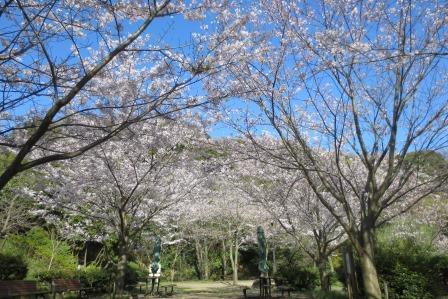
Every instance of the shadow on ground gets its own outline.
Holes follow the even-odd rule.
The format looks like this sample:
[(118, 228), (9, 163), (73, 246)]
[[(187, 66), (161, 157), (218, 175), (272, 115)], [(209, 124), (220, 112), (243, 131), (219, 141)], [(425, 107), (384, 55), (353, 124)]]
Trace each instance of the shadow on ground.
[[(225, 281), (208, 282), (196, 281), (180, 282), (176, 283), (176, 292), (171, 296), (167, 296), (155, 297), (158, 298), (192, 299), (196, 298), (200, 299), (205, 298), (211, 299), (212, 298), (220, 298), (239, 299), (244, 298), (242, 288), (246, 286), (251, 286), (253, 282), (251, 279), (246, 281), (239, 281), (238, 286), (231, 285), (231, 282)], [(259, 298), (258, 289), (251, 289), (247, 291), (247, 298)], [(305, 294), (292, 293), (290, 298), (299, 299), (310, 299), (312, 298)], [(279, 292), (273, 291), (271, 298), (289, 298), (286, 296), (282, 297)]]

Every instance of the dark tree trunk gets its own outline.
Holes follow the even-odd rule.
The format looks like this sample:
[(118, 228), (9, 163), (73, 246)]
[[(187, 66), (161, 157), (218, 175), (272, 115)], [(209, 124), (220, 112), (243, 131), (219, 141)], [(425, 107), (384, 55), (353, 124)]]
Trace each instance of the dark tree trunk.
[(226, 246), (225, 241), (223, 238), (221, 241), (221, 250), (222, 268), (222, 278), (224, 281), (227, 275), (227, 265), (226, 250)]
[(122, 237), (119, 241), (119, 260), (117, 270), (117, 280), (116, 287), (117, 285), (117, 290), (120, 294), (124, 289), (125, 285), (125, 278), (127, 263), (128, 254), (127, 245), (127, 237)]
[(330, 291), (331, 287), (330, 282), (330, 273), (327, 268), (327, 257), (321, 256), (316, 262), (319, 274), (320, 281), (321, 283), (321, 290), (326, 292)]

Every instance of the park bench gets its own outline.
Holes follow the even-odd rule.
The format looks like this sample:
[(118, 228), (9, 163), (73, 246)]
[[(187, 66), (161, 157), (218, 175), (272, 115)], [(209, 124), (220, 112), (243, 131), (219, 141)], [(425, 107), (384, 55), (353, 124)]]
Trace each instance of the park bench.
[(276, 289), (276, 290), (281, 292), (281, 296), (284, 297), (285, 291), (288, 295), (289, 298), (290, 296), (292, 291), (294, 291), (294, 288), (289, 285), (285, 284), (286, 281), (284, 279), (280, 278), (276, 277), (278, 278), (274, 278)]
[(83, 287), (80, 281), (76, 279), (54, 279), (52, 283), (52, 287), (53, 299), (57, 298), (56, 297), (56, 294), (70, 291), (79, 292), (77, 296), (82, 297), (83, 293), (85, 294), (86, 291), (90, 289), (90, 288)]
[(241, 289), (243, 292), (244, 298), (247, 298), (247, 291), (253, 289), (258, 289), (260, 298), (271, 298), (271, 294), (272, 280), (271, 278), (266, 278), (264, 279), (260, 279), (255, 281), (252, 286), (242, 286)]
[(139, 291), (137, 292), (141, 293), (143, 292), (143, 288), (147, 288), (147, 286), (143, 285), (140, 283), (136, 283), (132, 284), (129, 284), (125, 285), (125, 290), (130, 291)]
[(281, 292), (281, 296), (284, 297), (284, 293), (287, 292), (289, 298), (290, 296), (292, 291), (294, 291), (294, 288), (290, 286), (284, 285), (279, 285), (281, 286), (277, 286), (276, 289)]
[(174, 287), (177, 285), (175, 284), (167, 284), (159, 286), (164, 289), (164, 294), (167, 295), (168, 295), (168, 289), (171, 288), (169, 295), (172, 295), (174, 292)]
[(44, 297), (44, 295), (50, 293), (50, 291), (39, 287), (38, 282), (34, 281), (18, 280), (11, 280), (9, 281), (0, 281), (0, 298), (10, 298), (24, 296), (29, 296), (34, 295), (36, 298), (40, 296)]
[(251, 289), (251, 287), (247, 286), (245, 286), (241, 288), (243, 292), (244, 298), (247, 298), (247, 291)]

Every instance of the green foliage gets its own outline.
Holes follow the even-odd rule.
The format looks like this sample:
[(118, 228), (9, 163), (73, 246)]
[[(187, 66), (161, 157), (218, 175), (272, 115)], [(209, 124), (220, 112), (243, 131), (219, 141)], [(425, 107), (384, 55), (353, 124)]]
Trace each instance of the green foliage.
[(312, 295), (314, 299), (346, 299), (348, 298), (347, 295), (339, 291), (333, 291), (325, 292), (321, 290), (316, 290), (314, 291), (313, 291)]
[(82, 268), (80, 274), (80, 279), (83, 284), (93, 288), (103, 287), (109, 279), (109, 275), (108, 271), (100, 267), (99, 267), (92, 264)]
[(72, 253), (71, 249), (68, 243), (62, 240), (53, 232), (49, 232), (40, 227), (34, 227), (23, 235), (9, 235), (8, 241), (5, 245), (4, 252), (9, 253), (13, 253), (22, 257), (28, 266), (27, 279), (36, 279), (48, 281), (54, 278), (68, 278), (76, 276), (76, 258)]
[(69, 279), (76, 278), (76, 273), (73, 271), (66, 271), (59, 269), (49, 269), (51, 270), (40, 268), (39, 269), (31, 268), (34, 270), (38, 270), (31, 274), (33, 275), (28, 275), (28, 278), (35, 279), (49, 283), (50, 283), (55, 279)]
[(229, 155), (227, 152), (223, 151), (219, 151), (215, 149), (208, 147), (204, 147), (200, 148), (197, 148), (195, 149), (197, 153), (195, 160), (207, 160), (219, 158), (224, 158)]
[(294, 277), (289, 277), (292, 286), (296, 287), (298, 289), (307, 290), (311, 290), (315, 288), (315, 287), (319, 285), (319, 276), (318, 271), (316, 268), (312, 267), (303, 267), (305, 268), (296, 269), (296, 271)]
[(443, 155), (434, 151), (423, 151), (410, 153), (405, 157), (405, 162), (417, 167), (427, 174), (431, 175), (435, 175), (443, 173), (447, 170), (448, 166), (448, 162), (443, 156)]
[(433, 249), (427, 246), (420, 245), (413, 240), (408, 238), (403, 238), (385, 242), (379, 242), (376, 252), (376, 260), (378, 273), (382, 279), (387, 282), (391, 299), (400, 298), (433, 298), (440, 294), (448, 292), (448, 286), (442, 282), (447, 281), (448, 275), (448, 256), (439, 254)]
[[(6, 187), (2, 191), (7, 195), (11, 196), (13, 191), (26, 186), (33, 186), (37, 184), (43, 184), (42, 178), (37, 171), (33, 170), (28, 170), (18, 174), (12, 179), (8, 183)], [(0, 152), (0, 171), (4, 171), (9, 164), (14, 160), (15, 154), (11, 152)]]
[[(0, 236), (2, 239), (6, 234), (14, 233), (29, 227), (36, 217), (29, 212), (35, 205), (35, 201), (24, 192), (21, 191), (32, 188), (39, 184), (43, 184), (45, 180), (39, 179), (38, 173), (34, 170), (28, 170), (17, 175), (12, 179), (8, 183), (0, 192), (0, 215), (7, 215), (7, 217), (0, 217), (0, 226), (2, 229)], [(0, 171), (2, 171), (11, 163), (15, 156), (16, 155), (10, 152), (0, 152)]]
[(193, 244), (187, 244), (178, 249), (179, 250), (177, 259), (175, 265), (173, 265), (174, 258), (176, 254), (176, 244), (164, 247), (163, 252), (163, 256), (161, 262), (164, 275), (169, 277), (171, 269), (174, 267), (175, 272), (174, 279), (179, 281), (186, 280), (192, 280), (197, 279), (197, 272), (195, 268), (196, 258), (194, 246)]
[(148, 276), (148, 270), (144, 267), (134, 262), (129, 262), (127, 265), (125, 272), (125, 285), (131, 285), (135, 284), (140, 281), (145, 281)]
[(25, 263), (21, 257), (12, 255), (4, 254), (0, 254), (0, 280), (20, 280), (26, 277), (27, 271), (27, 267)]
[(297, 251), (292, 251), (288, 249), (283, 250), (277, 250), (277, 259), (278, 265), (277, 278), (285, 284), (290, 285), (297, 289), (302, 290), (311, 290), (315, 288), (319, 283), (319, 277), (318, 270), (314, 267), (312, 267), (311, 262), (305, 259), (301, 252)]

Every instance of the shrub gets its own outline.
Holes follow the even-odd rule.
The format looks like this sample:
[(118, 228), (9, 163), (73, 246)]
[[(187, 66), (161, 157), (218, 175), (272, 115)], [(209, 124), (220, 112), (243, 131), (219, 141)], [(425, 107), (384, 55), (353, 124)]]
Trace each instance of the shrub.
[(145, 281), (148, 275), (148, 270), (145, 268), (138, 265), (137, 263), (133, 262), (129, 262), (127, 265), (125, 272), (125, 285), (131, 285), (135, 284), (139, 281)]
[(314, 289), (320, 283), (318, 271), (315, 267), (312, 267), (312, 261), (307, 259), (303, 254), (303, 252), (296, 250), (285, 249), (277, 251), (278, 269), (276, 275), (277, 280), (283, 283), (291, 286), (297, 289), (306, 290)]
[(4, 254), (0, 254), (0, 280), (20, 280), (26, 277), (27, 271), (27, 267), (25, 263), (20, 256), (16, 256)]
[(297, 289), (304, 290), (311, 290), (315, 288), (319, 283), (319, 277), (317, 269), (309, 267), (299, 268), (294, 267), (289, 270), (285, 269), (279, 272), (278, 279), (284, 281), (288, 282), (286, 284), (290, 285)]
[(419, 244), (410, 239), (397, 239), (387, 242), (381, 242), (376, 250), (376, 255), (377, 269), (380, 276), (388, 285), (390, 298), (394, 299), (403, 298), (433, 298), (448, 291), (448, 287), (444, 279), (448, 272), (448, 256), (440, 254), (430, 247)]
[(81, 269), (80, 275), (80, 279), (83, 284), (92, 287), (96, 288), (103, 287), (109, 279), (109, 273), (104, 269), (100, 267), (93, 265), (88, 265), (88, 266)]
[(326, 292), (319, 290), (315, 290), (317, 291), (313, 291), (312, 295), (314, 299), (346, 299), (349, 297), (343, 293), (339, 291), (332, 291)]
[(55, 279), (71, 279), (76, 277), (75, 272), (70, 271), (66, 271), (55, 269), (51, 270), (42, 270), (38, 272), (35, 272), (33, 278), (35, 278), (39, 280), (40, 281), (50, 283)]
[(36, 279), (48, 281), (54, 278), (74, 277), (76, 274), (76, 258), (73, 254), (69, 244), (63, 240), (53, 231), (48, 231), (40, 227), (34, 227), (24, 234), (9, 235), (3, 251), (13, 255), (20, 255), (27, 266), (28, 270), (25, 279)]
[(428, 293), (428, 280), (425, 274), (419, 273), (411, 270), (400, 264), (397, 264), (392, 271), (392, 276), (387, 276), (387, 280), (390, 281), (390, 290), (391, 288), (390, 296), (394, 298), (419, 299), (432, 298), (434, 297)]
[(299, 289), (304, 289), (309, 290), (314, 289), (318, 284), (319, 286), (319, 275), (317, 270), (318, 269), (309, 267), (307, 268), (299, 269), (296, 273), (295, 278), (292, 283), (293, 286)]

